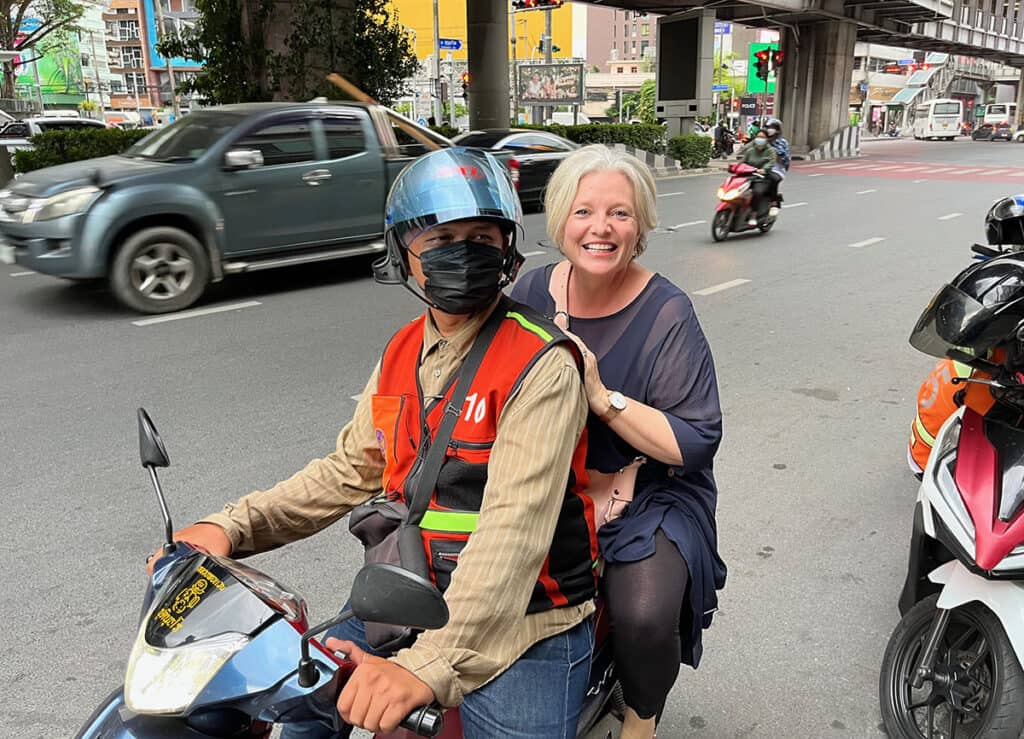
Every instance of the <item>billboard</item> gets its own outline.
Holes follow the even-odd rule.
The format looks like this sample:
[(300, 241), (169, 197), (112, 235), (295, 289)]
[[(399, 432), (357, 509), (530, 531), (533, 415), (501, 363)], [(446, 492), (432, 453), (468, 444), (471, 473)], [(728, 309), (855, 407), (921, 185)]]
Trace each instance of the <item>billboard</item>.
[[(155, 17), (154, 0), (144, 0), (146, 21), (147, 25), (146, 34), (148, 41), (148, 52), (151, 66), (158, 69), (166, 69), (167, 61), (156, 51), (157, 33)], [(165, 28), (180, 36), (182, 32), (193, 28), (199, 16), (197, 12), (192, 12), (187, 14), (177, 13), (172, 10), (170, 0), (168, 0), (167, 6), (163, 8)], [(171, 61), (174, 69), (202, 69), (202, 62), (175, 57)]]
[(584, 79), (583, 64), (553, 64), (524, 64), (519, 66), (517, 83), (520, 105), (582, 105), (584, 98)]
[[(44, 105), (77, 105), (86, 99), (78, 39), (75, 33), (67, 29), (61, 29), (48, 35), (32, 49), (26, 49), (23, 55), (15, 59), (16, 85), (22, 97), (35, 101), (37, 88), (36, 71)], [(24, 25), (16, 43), (21, 42), (27, 34)], [(36, 60), (21, 64), (21, 59)]]

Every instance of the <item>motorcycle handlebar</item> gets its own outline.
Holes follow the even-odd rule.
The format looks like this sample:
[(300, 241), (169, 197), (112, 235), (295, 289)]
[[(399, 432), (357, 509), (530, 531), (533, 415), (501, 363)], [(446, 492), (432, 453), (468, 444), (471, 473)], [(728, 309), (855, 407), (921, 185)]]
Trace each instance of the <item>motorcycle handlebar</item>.
[(414, 710), (400, 723), (400, 727), (425, 737), (436, 737), (441, 733), (444, 723), (442, 711), (432, 706), (425, 706)]

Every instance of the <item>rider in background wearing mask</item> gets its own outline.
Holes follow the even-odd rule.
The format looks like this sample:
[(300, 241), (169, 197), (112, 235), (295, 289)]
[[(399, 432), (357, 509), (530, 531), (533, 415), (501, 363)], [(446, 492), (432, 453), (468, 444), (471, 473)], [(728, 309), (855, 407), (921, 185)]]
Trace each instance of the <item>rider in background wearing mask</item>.
[[(413, 645), (392, 655), (371, 652), (364, 625), (355, 618), (329, 631), (326, 647), (347, 653), (357, 666), (338, 699), (338, 711), (347, 722), (373, 732), (391, 732), (412, 709), (436, 701), (446, 707), (458, 706), (466, 739), (525, 736), (573, 739), (587, 687), (593, 637), (595, 532), (582, 496), (586, 442), (581, 438), (588, 412), (580, 351), (552, 322), (500, 292), (514, 278), (523, 260), (515, 245), (522, 232), (522, 208), (505, 168), (488, 153), (453, 147), (419, 157), (398, 176), (387, 198), (386, 257), (373, 266), (378, 282), (404, 285), (428, 306), (425, 313), (403, 327), (390, 339), (358, 402), (353, 418), (340, 432), (335, 451), (267, 490), (255, 492), (174, 536), (219, 555), (236, 557), (265, 551), (316, 533), (376, 496), (402, 500), (422, 454), (437, 433), (470, 346), (495, 311), (502, 317), (466, 395), (432, 499), (420, 526), (431, 578), (444, 592), (451, 617), (444, 628), (422, 632)], [(331, 737), (328, 727), (318, 724), (288, 724), (282, 737)]]
[(771, 118), (765, 124), (764, 129), (768, 136), (770, 145), (776, 153), (778, 160), (777, 166), (773, 167), (769, 174), (769, 178), (772, 185), (772, 190), (770, 194), (771, 204), (769, 211), (769, 216), (773, 217), (777, 215), (782, 198), (779, 192), (779, 187), (790, 167), (791, 161), (789, 142), (781, 135), (782, 123), (778, 118)]
[[(778, 159), (776, 152), (768, 143), (768, 133), (763, 129), (759, 129), (752, 140), (745, 145), (738, 154), (736, 159), (757, 169), (758, 174), (767, 175), (777, 163)], [(752, 186), (754, 203), (756, 215), (752, 215), (748, 222), (748, 226), (755, 227), (767, 217), (771, 201), (769, 194), (773, 186), (771, 180), (766, 177), (753, 179)]]

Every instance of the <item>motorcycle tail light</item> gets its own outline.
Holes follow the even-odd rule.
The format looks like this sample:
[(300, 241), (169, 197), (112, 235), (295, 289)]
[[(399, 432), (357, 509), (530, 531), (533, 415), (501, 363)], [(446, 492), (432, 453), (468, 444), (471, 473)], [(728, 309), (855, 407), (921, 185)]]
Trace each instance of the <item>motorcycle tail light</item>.
[(249, 643), (249, 638), (243, 634), (229, 633), (172, 648), (153, 647), (145, 640), (145, 623), (140, 630), (129, 658), (124, 687), (125, 703), (129, 709), (141, 714), (180, 714), (186, 710), (229, 659)]
[(518, 191), (520, 182), (520, 162), (516, 159), (508, 159), (508, 165), (511, 179), (514, 187)]

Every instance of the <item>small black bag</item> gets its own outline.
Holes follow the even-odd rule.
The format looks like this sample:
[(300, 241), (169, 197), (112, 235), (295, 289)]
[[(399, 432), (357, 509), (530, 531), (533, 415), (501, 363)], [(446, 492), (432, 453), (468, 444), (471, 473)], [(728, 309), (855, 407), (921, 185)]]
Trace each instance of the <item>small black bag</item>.
[[(422, 438), (417, 461), (406, 480), (406, 502), (400, 499), (392, 500), (383, 494), (353, 509), (350, 514), (349, 529), (365, 546), (365, 563), (385, 563), (397, 565), (431, 580), (419, 524), (429, 505), (454, 427), (460, 415), (469, 388), (485, 353), (504, 318), (505, 305), (503, 297), (481, 329), (459, 371), (458, 381), (434, 439)], [(392, 653), (409, 646), (414, 642), (420, 630), (400, 625), (365, 622), (367, 642), (375, 650)]]

